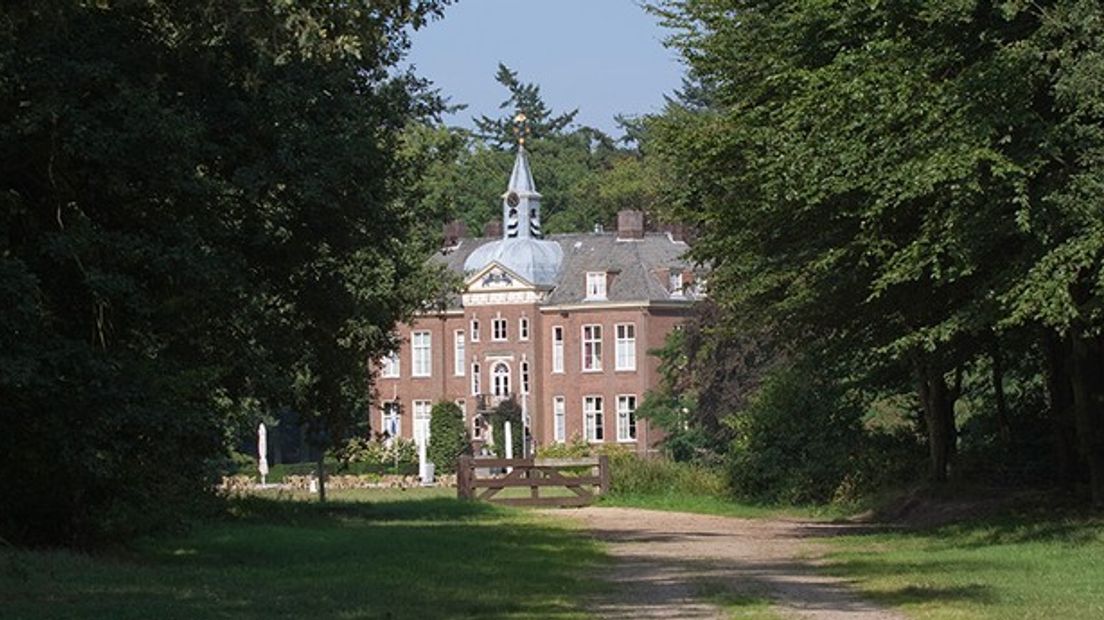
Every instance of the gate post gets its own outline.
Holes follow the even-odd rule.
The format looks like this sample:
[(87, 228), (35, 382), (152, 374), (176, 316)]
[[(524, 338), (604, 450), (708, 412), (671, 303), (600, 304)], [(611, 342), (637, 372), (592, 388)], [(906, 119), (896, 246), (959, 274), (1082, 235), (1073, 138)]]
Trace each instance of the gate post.
[(608, 455), (600, 455), (598, 458), (598, 464), (600, 485), (599, 486), (601, 495), (607, 495), (610, 489), (610, 476), (609, 459)]
[(471, 482), (472, 482), (471, 457), (467, 455), (462, 455), (458, 457), (457, 470), (457, 493), (458, 499), (471, 499), (472, 495)]

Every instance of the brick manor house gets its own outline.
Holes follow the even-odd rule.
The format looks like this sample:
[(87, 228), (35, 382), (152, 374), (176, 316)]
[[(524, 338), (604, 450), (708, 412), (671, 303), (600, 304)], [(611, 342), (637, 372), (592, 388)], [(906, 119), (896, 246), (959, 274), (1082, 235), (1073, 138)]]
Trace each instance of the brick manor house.
[(428, 438), (431, 406), (442, 399), (459, 403), (475, 445), (490, 441), (489, 413), (503, 400), (513, 396), (525, 412), (527, 434), (533, 447), (582, 438), (593, 444), (617, 443), (641, 453), (653, 451), (661, 435), (634, 413), (647, 391), (658, 384), (658, 360), (646, 352), (663, 345), (666, 335), (685, 318), (700, 293), (691, 265), (682, 258), (688, 246), (674, 234), (645, 232), (642, 211), (620, 211), (617, 231), (542, 236), (540, 226), (540, 202), (524, 147), (521, 143), (503, 200), (502, 224), (489, 224), (482, 238), (466, 237), (459, 225), (447, 228), (444, 249), (432, 259), (463, 276), (463, 289), (444, 310), (419, 313), (412, 324), (396, 326), (402, 347), (379, 364), (371, 413), (371, 428), (420, 442)]

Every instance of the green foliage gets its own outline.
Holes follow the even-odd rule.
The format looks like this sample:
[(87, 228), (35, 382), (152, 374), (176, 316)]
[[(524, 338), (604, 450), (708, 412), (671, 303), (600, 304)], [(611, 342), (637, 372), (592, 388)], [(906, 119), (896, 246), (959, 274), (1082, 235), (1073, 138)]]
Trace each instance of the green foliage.
[[(1057, 468), (1067, 483), (1088, 477), (1096, 503), (1104, 504), (1104, 341), (1098, 336), (1104, 323), (1104, 210), (1095, 207), (1104, 177), (1104, 134), (1100, 121), (1099, 57), (1104, 51), (1104, 29), (1094, 0), (1059, 0), (1043, 3), (921, 0), (913, 3), (742, 3), (729, 0), (659, 0), (651, 8), (674, 32), (669, 42), (687, 61), (690, 87), (661, 114), (647, 120), (648, 149), (679, 182), (664, 187), (671, 218), (684, 220), (698, 231), (692, 255), (713, 267), (709, 289), (736, 333), (769, 333), (774, 344), (798, 354), (827, 353), (840, 369), (839, 380), (885, 397), (915, 389), (927, 435), (931, 479), (939, 482), (954, 474), (958, 430), (954, 407), (964, 394), (960, 380), (978, 360), (996, 354), (1011, 359), (1030, 356), (1032, 339), (1048, 348), (1048, 359), (1032, 370), (1036, 377), (1046, 372)], [(1039, 429), (1029, 422), (1016, 428), (999, 394), (986, 399), (987, 414), (1000, 420), (1001, 433), (1030, 437)]]
[(652, 215), (659, 202), (658, 188), (663, 169), (639, 150), (616, 144), (609, 136), (593, 128), (571, 126), (575, 111), (555, 115), (544, 103), (537, 85), (521, 82), (515, 73), (500, 65), (497, 79), (511, 94), (503, 106), (507, 114), (498, 118), (484, 117), (476, 119), (477, 131), (423, 124), (408, 127), (404, 137), (407, 148), (420, 161), (425, 176), (415, 181), (411, 192), (425, 213), (445, 212), (450, 217), (462, 220), (470, 232), (478, 234), (487, 222), (501, 219), (501, 206), (498, 199), (505, 188), (505, 172), (511, 169), (515, 144), (514, 117), (518, 108), (526, 112), (530, 132), (525, 144), (542, 199), (542, 229), (549, 233), (590, 231), (596, 223), (612, 228), (618, 211), (625, 208), (640, 209)]
[(611, 493), (618, 496), (669, 496), (673, 495), (709, 497), (726, 500), (730, 495), (722, 472), (717, 469), (693, 463), (678, 462), (663, 458), (650, 458), (642, 457), (622, 446), (609, 444), (592, 445), (577, 437), (570, 442), (543, 446), (538, 451), (539, 456), (549, 458), (575, 458), (604, 455), (610, 458)]
[(579, 436), (575, 436), (570, 441), (562, 443), (555, 443), (539, 446), (536, 453), (541, 457), (548, 458), (578, 458), (590, 456), (594, 455), (594, 448), (587, 442)]
[[(416, 452), (412, 459), (402, 455), (397, 464), (394, 460), (386, 462), (344, 462), (333, 459), (326, 459), (325, 469), (327, 476), (340, 475), (378, 476), (387, 475), (416, 475), (418, 470)], [(278, 483), (283, 482), (287, 476), (317, 476), (317, 463), (294, 463), (271, 466), (267, 481), (271, 483)], [(260, 478), (255, 469), (250, 472), (243, 472), (256, 478)], [(412, 442), (407, 443), (412, 446)]]
[(642, 458), (632, 453), (614, 454), (610, 455), (611, 477), (611, 493), (618, 495), (643, 495), (662, 496), (677, 495), (725, 498), (730, 496), (728, 485), (722, 472), (717, 469), (691, 463), (683, 463), (661, 458)]
[(776, 361), (776, 355), (766, 337), (745, 334), (735, 335), (725, 334), (725, 318), (720, 308), (710, 301), (703, 301), (696, 306), (694, 315), (682, 324), (681, 329), (669, 333), (662, 349), (651, 352), (660, 359), (660, 384), (647, 394), (636, 414), (665, 431), (663, 446), (668, 455), (676, 461), (693, 461), (712, 466), (720, 464), (732, 438), (732, 428), (722, 422), (727, 416), (745, 407), (749, 396), (758, 388), (764, 374)]
[(0, 306), (0, 396), (5, 411), (0, 436), (0, 489), (11, 505), (0, 517), (0, 536), (10, 541), (79, 544), (124, 537), (178, 521), (212, 492), (229, 427), (264, 410), (291, 407), (309, 427), (315, 444), (342, 439), (363, 415), (370, 360), (387, 349), (389, 329), (430, 295), (424, 260), (430, 237), (419, 232), (432, 224), (400, 200), (412, 171), (398, 149), (399, 130), (438, 105), (414, 76), (391, 71), (408, 45), (407, 28), (439, 14), (442, 2), (413, 0), (356, 6), (250, 2), (122, 2), (19, 4), (6, 7), (0, 20), (0, 200), (0, 292), (13, 302)]
[(368, 438), (356, 437), (348, 440), (339, 448), (333, 451), (332, 455), (343, 469), (353, 464), (360, 464), (394, 466), (417, 464), (417, 448), (414, 440), (398, 437), (385, 440), (378, 437)]
[(470, 452), (471, 445), (462, 410), (456, 403), (449, 401), (443, 401), (434, 405), (431, 412), (430, 429), (430, 440), (427, 449), (427, 459), (435, 465), (437, 473), (447, 474), (455, 472), (457, 458), (461, 455)]
[(759, 501), (792, 503), (825, 502), (830, 500), (851, 471), (863, 436), (860, 424), (861, 410), (847, 400), (836, 386), (807, 367), (779, 369), (772, 373), (746, 409), (727, 418), (735, 433), (729, 456), (729, 479), (736, 496)]
[(507, 114), (499, 118), (483, 116), (474, 120), (479, 136), (500, 149), (516, 144), (519, 137), (517, 131), (516, 114), (520, 112), (526, 116), (526, 136), (537, 140), (561, 134), (573, 121), (579, 110), (554, 115), (544, 102), (537, 84), (521, 82), (516, 72), (499, 62), (495, 80), (509, 91), (509, 98), (500, 104), (498, 108), (506, 110)]

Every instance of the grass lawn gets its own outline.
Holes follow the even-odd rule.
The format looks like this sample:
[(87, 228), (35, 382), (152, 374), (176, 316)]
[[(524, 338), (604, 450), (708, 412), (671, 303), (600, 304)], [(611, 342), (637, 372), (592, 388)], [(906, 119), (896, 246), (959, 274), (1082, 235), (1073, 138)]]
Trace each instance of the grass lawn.
[(596, 543), (550, 518), (481, 503), (459, 503), (451, 490), (420, 490), (336, 492), (326, 507), (294, 497), (254, 497), (233, 501), (231, 516), (197, 525), (186, 535), (140, 540), (124, 551), (92, 556), (63, 551), (0, 550), (0, 618), (99, 618), (168, 620), (178, 618), (585, 618), (578, 604), (595, 585), (592, 575), (605, 558)]
[(971, 524), (960, 524), (923, 532), (899, 532), (845, 537), (831, 541), (834, 550), (828, 557), (827, 573), (847, 578), (871, 600), (903, 611), (911, 617), (922, 619), (991, 619), (1040, 618), (1068, 620), (1104, 618), (1104, 519), (1088, 517), (1057, 519), (1052, 515), (1007, 517)]

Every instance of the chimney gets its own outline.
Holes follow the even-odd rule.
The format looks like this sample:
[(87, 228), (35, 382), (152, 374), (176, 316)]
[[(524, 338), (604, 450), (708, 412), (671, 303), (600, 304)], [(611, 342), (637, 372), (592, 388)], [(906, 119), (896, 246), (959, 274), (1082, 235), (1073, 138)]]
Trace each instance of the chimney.
[(501, 221), (496, 219), (488, 222), (484, 225), (483, 232), (483, 237), (498, 238), (502, 237), (502, 225)]
[(680, 224), (668, 224), (664, 226), (664, 231), (668, 233), (673, 242), (684, 243), (688, 242), (689, 232), (687, 226)]
[(446, 247), (456, 246), (462, 238), (467, 237), (467, 229), (465, 223), (460, 220), (453, 220), (444, 225), (443, 230), (443, 245)]
[(643, 211), (626, 209), (618, 212), (618, 218), (617, 239), (642, 239), (644, 236), (644, 215)]

